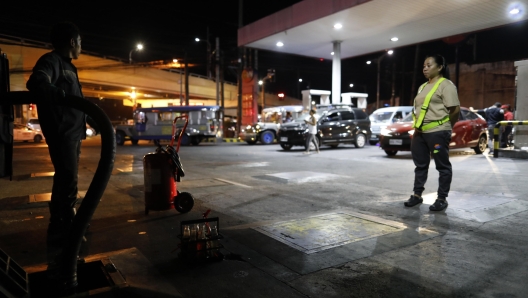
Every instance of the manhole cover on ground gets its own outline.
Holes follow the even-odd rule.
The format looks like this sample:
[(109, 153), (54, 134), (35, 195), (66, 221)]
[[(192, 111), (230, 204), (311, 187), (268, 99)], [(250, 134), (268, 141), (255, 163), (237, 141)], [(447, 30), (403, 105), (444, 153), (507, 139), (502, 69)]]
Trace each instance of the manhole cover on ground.
[(330, 214), (320, 215), (301, 219), (271, 224), (254, 228), (256, 230), (289, 246), (305, 253), (310, 254), (354, 242), (403, 230), (404, 226), (393, 225), (379, 222), (369, 219), (345, 213), (334, 213)]
[(286, 172), (271, 174), (267, 174), (263, 176), (259, 176), (261, 178), (286, 184), (295, 183), (320, 182), (330, 180), (334, 180), (338, 178), (343, 178), (343, 176), (332, 174), (318, 172), (302, 171), (296, 172)]

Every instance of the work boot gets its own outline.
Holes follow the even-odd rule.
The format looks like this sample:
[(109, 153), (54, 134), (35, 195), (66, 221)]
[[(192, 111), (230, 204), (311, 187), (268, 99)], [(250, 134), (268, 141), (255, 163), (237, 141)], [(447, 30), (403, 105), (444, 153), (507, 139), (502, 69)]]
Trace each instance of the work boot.
[(429, 207), (430, 211), (441, 211), (447, 208), (448, 204), (445, 198), (437, 198), (437, 199), (434, 204)]
[(404, 205), (407, 207), (412, 207), (423, 202), (423, 200), (420, 195), (412, 194), (408, 200), (404, 202)]

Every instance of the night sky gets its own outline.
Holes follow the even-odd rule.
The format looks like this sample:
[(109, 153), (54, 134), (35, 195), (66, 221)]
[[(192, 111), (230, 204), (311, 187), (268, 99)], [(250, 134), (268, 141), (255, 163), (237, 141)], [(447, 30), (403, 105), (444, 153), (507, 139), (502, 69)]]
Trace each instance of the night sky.
[[(190, 72), (206, 75), (207, 44), (194, 42), (194, 37), (206, 38), (208, 29), (210, 42), (213, 48), (217, 36), (220, 40), (220, 47), (225, 59), (225, 80), (236, 82), (234, 68), (237, 57), (237, 31), (239, 20), (239, 0), (205, 1), (133, 1), (117, 6), (109, 1), (89, 1), (53, 1), (8, 1), (2, 4), (0, 11), (0, 36), (9, 35), (47, 43), (49, 29), (55, 22), (65, 20), (72, 21), (78, 25), (83, 35), (83, 51), (116, 57), (127, 61), (130, 50), (140, 41), (144, 44), (145, 50), (133, 54), (134, 61), (141, 62), (164, 60), (169, 61), (175, 58), (182, 58), (185, 52), (190, 63), (198, 65)], [(276, 69), (276, 81), (266, 87), (269, 92), (283, 92), (292, 97), (300, 97), (298, 91), (309, 88), (331, 90), (331, 61), (270, 52), (259, 50), (258, 54), (259, 74), (263, 76), (268, 68)], [(514, 61), (528, 58), (528, 21), (470, 34), (458, 45), (459, 61), (469, 64), (508, 60)], [(382, 53), (374, 53), (363, 56), (342, 60), (342, 92), (369, 92), (369, 102), (376, 99), (376, 64), (367, 65), (365, 61), (377, 58)], [(397, 82), (401, 81), (404, 72), (406, 81), (411, 82), (416, 45), (393, 49), (395, 53), (382, 62), (381, 99), (389, 97), (393, 66)], [(297, 0), (245, 1), (243, 5), (243, 26), (301, 1)], [(420, 44), (419, 75), (424, 54), (437, 53), (445, 56), (449, 63), (454, 63), (456, 46), (440, 40)], [(411, 89), (396, 90), (406, 98)], [(347, 86), (354, 82), (353, 89)], [(302, 83), (297, 82), (299, 78), (303, 79)]]

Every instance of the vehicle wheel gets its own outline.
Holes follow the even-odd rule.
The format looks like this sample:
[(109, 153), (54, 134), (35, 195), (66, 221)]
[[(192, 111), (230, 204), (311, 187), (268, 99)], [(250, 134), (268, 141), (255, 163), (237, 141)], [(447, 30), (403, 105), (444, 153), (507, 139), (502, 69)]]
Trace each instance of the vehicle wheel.
[(180, 192), (174, 199), (174, 206), (177, 211), (181, 213), (186, 213), (190, 211), (193, 207), (194, 205), (194, 199), (192, 195), (190, 193), (186, 192)]
[(285, 144), (281, 143), (280, 145), (283, 150), (289, 151), (292, 147), (292, 145), (290, 144)]
[(333, 144), (329, 146), (332, 148), (336, 148), (340, 145), (338, 144)]
[(254, 145), (258, 142), (255, 140), (253, 141), (247, 141), (247, 144), (252, 145)]
[(392, 156), (396, 155), (398, 151), (394, 150), (384, 150), (385, 152), (388, 156)]
[(137, 139), (131, 139), (131, 143), (134, 145), (137, 145), (139, 140)]
[(354, 144), (356, 148), (363, 148), (366, 142), (366, 136), (364, 134), (360, 133), (358, 134), (357, 134), (355, 139)]
[(121, 131), (117, 131), (116, 134), (116, 144), (118, 145), (122, 145), (120, 146), (124, 145), (125, 139), (125, 133)]
[(485, 134), (479, 137), (478, 144), (477, 146), (473, 148), (476, 154), (482, 154), (485, 150), (487, 147), (487, 138)]
[(184, 134), (183, 134), (181, 138), (181, 140), (180, 145), (184, 146), (188, 146), (190, 143), (190, 137), (188, 135)]
[(191, 144), (196, 146), (200, 144), (200, 139), (198, 138), (191, 138)]
[(42, 137), (40, 135), (36, 135), (34, 138), (34, 142), (36, 143), (40, 143), (42, 141)]
[(376, 145), (377, 143), (377, 141), (371, 141), (373, 140), (369, 141), (369, 144), (372, 145)]
[(273, 132), (269, 131), (264, 131), (260, 136), (260, 140), (263, 144), (267, 145), (272, 144), (275, 138), (275, 134)]

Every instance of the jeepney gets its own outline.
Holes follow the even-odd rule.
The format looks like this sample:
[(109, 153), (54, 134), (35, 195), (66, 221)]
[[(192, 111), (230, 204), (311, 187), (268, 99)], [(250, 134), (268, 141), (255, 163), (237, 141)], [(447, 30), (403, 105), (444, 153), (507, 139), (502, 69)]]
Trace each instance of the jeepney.
[(304, 109), (302, 105), (290, 105), (288, 106), (284, 106), (272, 107), (263, 109), (258, 123), (246, 126), (245, 128), (242, 128), (239, 134), (239, 139), (246, 142), (251, 145), (255, 144), (259, 141), (264, 144), (272, 144), (275, 140), (281, 124), (295, 120), (300, 115), (301, 115)]
[[(188, 125), (182, 138), (181, 145), (197, 145), (201, 142), (213, 138), (221, 137), (222, 131), (222, 112), (220, 106), (170, 106), (166, 107), (138, 108), (134, 111), (133, 116), (132, 123), (116, 125), (115, 129), (117, 145), (123, 145), (125, 141), (130, 140), (132, 144), (137, 144), (139, 140), (151, 140), (155, 142), (159, 142), (163, 140), (171, 140), (173, 132), (173, 122), (175, 118), (184, 114), (188, 114)], [(185, 120), (178, 120), (175, 126), (175, 133), (184, 126)]]

